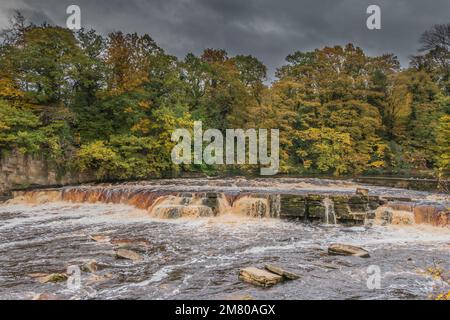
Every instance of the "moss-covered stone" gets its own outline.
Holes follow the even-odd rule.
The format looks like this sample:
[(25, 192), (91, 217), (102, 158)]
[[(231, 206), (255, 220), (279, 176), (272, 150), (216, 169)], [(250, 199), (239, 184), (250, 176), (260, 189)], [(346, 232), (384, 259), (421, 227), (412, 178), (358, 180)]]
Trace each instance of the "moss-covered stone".
[(357, 204), (363, 204), (368, 202), (368, 198), (365, 196), (357, 195), (355, 195), (348, 198), (348, 203)]
[(368, 204), (366, 203), (349, 203), (349, 207), (351, 212), (364, 212), (368, 211)]
[(336, 204), (341, 203), (348, 203), (348, 201), (349, 197), (345, 195), (333, 195), (335, 196), (331, 196), (331, 200)]
[(280, 200), (281, 207), (280, 210), (280, 218), (304, 218), (306, 211), (306, 202), (304, 197), (300, 195), (281, 195)]
[(54, 273), (46, 276), (40, 277), (38, 279), (39, 282), (44, 283), (54, 283), (58, 282), (65, 281), (68, 279), (67, 275), (62, 273)]
[(338, 203), (337, 205), (335, 202), (334, 207), (334, 209), (337, 219), (340, 219), (346, 217), (350, 217), (350, 209), (348, 205), (346, 204)]
[(308, 196), (307, 194), (306, 201), (309, 202), (320, 202), (326, 197), (323, 195), (313, 194), (309, 194)]
[(307, 213), (307, 217), (313, 219), (322, 219), (325, 215), (325, 207), (320, 203), (315, 203), (308, 203)]
[(367, 206), (369, 210), (376, 210), (380, 205), (381, 207), (382, 203), (374, 201), (370, 201)]

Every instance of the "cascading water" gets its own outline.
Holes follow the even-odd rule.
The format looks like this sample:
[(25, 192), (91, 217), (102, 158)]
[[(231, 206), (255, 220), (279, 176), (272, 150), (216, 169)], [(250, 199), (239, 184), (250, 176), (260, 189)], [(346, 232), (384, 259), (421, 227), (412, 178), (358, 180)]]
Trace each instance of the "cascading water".
[[(235, 183), (228, 183), (224, 181), (198, 181), (194, 180), (184, 184), (167, 181), (118, 185), (106, 185), (71, 187), (57, 189), (17, 192), (16, 197), (8, 202), (26, 202), (35, 204), (59, 201), (65, 201), (83, 203), (95, 203), (99, 202), (131, 205), (139, 209), (147, 210), (151, 216), (162, 218), (201, 217), (210, 217), (226, 214), (232, 214), (262, 218), (284, 218), (308, 221), (321, 221), (327, 224), (364, 224), (380, 205), (396, 205), (396, 198), (389, 195), (385, 189), (374, 188), (371, 196), (350, 193), (347, 186), (341, 182), (336, 183), (336, 191), (330, 193), (331, 183), (326, 186), (312, 186), (299, 183), (278, 182), (272, 187), (265, 181), (250, 182), (242, 179)], [(435, 225), (448, 225), (448, 202), (444, 200), (439, 204), (422, 204), (424, 197), (429, 196), (421, 192), (409, 192), (411, 204), (408, 208), (409, 213), (398, 219), (400, 221), (407, 219), (421, 223), (429, 223)], [(318, 189), (327, 189), (323, 196)], [(397, 195), (399, 190), (393, 190), (393, 194)], [(423, 200), (412, 200), (421, 196)]]
[(334, 203), (329, 197), (325, 197), (323, 200), (323, 204), (325, 208), (324, 221), (325, 224), (331, 224), (336, 225), (337, 223), (336, 216), (334, 208)]

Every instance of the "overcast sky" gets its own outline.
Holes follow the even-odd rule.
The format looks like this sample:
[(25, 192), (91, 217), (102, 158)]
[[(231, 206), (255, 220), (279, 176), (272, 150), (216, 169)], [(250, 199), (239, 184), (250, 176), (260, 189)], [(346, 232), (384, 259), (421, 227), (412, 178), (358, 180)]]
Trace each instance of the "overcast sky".
[[(421, 33), (435, 24), (450, 22), (450, 0), (444, 0), (257, 0), (68, 0), (0, 0), (0, 27), (6, 27), (13, 10), (18, 9), (28, 18), (35, 23), (47, 22), (65, 26), (67, 5), (76, 4), (81, 8), (82, 27), (93, 28), (104, 34), (114, 30), (128, 32), (149, 33), (168, 53), (183, 57), (190, 52), (198, 54), (206, 47), (226, 49), (230, 55), (241, 54), (252, 54), (264, 62), (272, 73), (284, 60), (287, 55), (297, 50), (309, 50), (321, 47), (352, 42), (363, 48), (371, 55), (386, 53), (395, 53), (400, 59), (403, 66), (407, 66), (409, 56), (416, 53), (419, 46), (418, 39)], [(382, 30), (368, 30), (366, 26), (366, 9), (371, 3), (381, 6)]]

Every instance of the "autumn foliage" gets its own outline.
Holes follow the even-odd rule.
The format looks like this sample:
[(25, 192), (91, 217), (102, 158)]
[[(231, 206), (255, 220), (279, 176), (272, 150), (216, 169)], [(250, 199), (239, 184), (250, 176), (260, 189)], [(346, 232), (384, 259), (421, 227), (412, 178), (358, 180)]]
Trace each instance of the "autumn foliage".
[(0, 49), (0, 150), (3, 157), (12, 151), (43, 155), (62, 173), (73, 170), (94, 172), (98, 179), (130, 179), (156, 177), (179, 171), (202, 171), (210, 174), (227, 172), (254, 173), (258, 168), (250, 166), (175, 166), (170, 160), (171, 134), (175, 128), (191, 128), (194, 120), (202, 120), (205, 127), (223, 129), (232, 128), (280, 128), (280, 143), (281, 171), (285, 173), (346, 175), (384, 172), (397, 173), (406, 170), (434, 170), (440, 176), (448, 175), (450, 149), (449, 48), (436, 40), (435, 34), (447, 30), (437, 26), (423, 35), (422, 40), (425, 46), (421, 54), (412, 58), (410, 67), (403, 70), (393, 53), (370, 58), (356, 45), (327, 47), (309, 52), (295, 52), (287, 57), (285, 65), (277, 69), (275, 81), (268, 86), (266, 66), (255, 57), (248, 55), (229, 56), (225, 50), (207, 49), (199, 56), (190, 53), (182, 60), (168, 54), (148, 35), (112, 33), (105, 37), (93, 31), (81, 30), (75, 33), (57, 26), (28, 24), (18, 14), (9, 29), (3, 31)]

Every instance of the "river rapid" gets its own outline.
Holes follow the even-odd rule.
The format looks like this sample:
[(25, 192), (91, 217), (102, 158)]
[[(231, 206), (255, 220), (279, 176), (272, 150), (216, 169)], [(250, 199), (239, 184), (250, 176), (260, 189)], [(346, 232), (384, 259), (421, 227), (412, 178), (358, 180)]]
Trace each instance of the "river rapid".
[[(264, 299), (425, 299), (450, 290), (448, 275), (450, 268), (450, 228), (425, 225), (368, 225), (353, 227), (297, 222), (267, 218), (253, 218), (231, 214), (202, 218), (159, 219), (149, 216), (147, 211), (123, 204), (53, 202), (42, 204), (0, 204), (0, 299), (31, 299), (42, 293), (61, 299), (239, 299), (243, 298)], [(268, 263), (280, 266), (300, 275), (300, 279), (281, 283), (269, 288), (262, 288), (240, 281), (238, 277), (239, 269), (250, 266), (262, 267)], [(80, 287), (75, 288), (64, 281), (56, 283), (40, 283), (36, 275), (67, 272), (67, 266), (82, 266), (84, 262), (95, 259), (99, 268), (95, 273), (81, 272)], [(370, 258), (327, 255), (327, 247), (332, 243), (345, 243), (363, 247), (370, 252)], [(126, 243), (142, 256), (142, 261), (117, 259), (115, 252), (121, 243)], [(368, 288), (368, 266), (376, 266), (381, 272), (380, 289)], [(445, 195), (411, 192), (416, 197), (426, 199), (446, 199)], [(375, 191), (398, 195), (409, 191), (376, 187)], [(354, 190), (354, 186), (341, 183), (336, 188)], [(296, 187), (291, 185), (289, 190), (303, 190), (308, 187), (304, 184)], [(94, 241), (95, 236), (102, 236), (106, 241)], [(324, 188), (322, 182), (312, 187), (318, 189)], [(327, 191), (334, 190), (330, 181)], [(443, 271), (437, 276), (435, 270)], [(232, 188), (240, 187), (233, 183)]]

